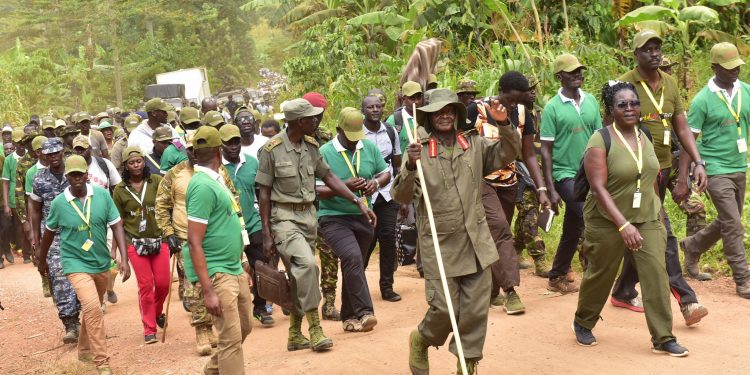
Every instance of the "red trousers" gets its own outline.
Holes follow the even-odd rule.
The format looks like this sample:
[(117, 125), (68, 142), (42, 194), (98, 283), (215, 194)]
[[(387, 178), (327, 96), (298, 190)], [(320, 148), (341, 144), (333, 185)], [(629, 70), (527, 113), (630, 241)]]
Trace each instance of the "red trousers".
[(128, 257), (137, 280), (139, 291), (139, 302), (141, 315), (144, 328), (144, 335), (156, 334), (156, 320), (158, 316), (162, 314), (163, 306), (169, 290), (171, 279), (169, 264), (170, 253), (167, 244), (163, 244), (158, 255), (142, 256), (136, 254), (135, 249), (131, 244), (128, 248)]

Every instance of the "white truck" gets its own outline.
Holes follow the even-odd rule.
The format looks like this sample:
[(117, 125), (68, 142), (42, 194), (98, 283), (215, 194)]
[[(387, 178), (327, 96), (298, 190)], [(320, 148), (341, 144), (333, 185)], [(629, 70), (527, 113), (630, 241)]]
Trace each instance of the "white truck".
[[(187, 104), (194, 101), (198, 106), (205, 97), (211, 96), (211, 93), (205, 68), (191, 68), (157, 74), (156, 79), (157, 85), (178, 84), (184, 85), (184, 98)], [(180, 105), (175, 107), (182, 107), (182, 102)]]

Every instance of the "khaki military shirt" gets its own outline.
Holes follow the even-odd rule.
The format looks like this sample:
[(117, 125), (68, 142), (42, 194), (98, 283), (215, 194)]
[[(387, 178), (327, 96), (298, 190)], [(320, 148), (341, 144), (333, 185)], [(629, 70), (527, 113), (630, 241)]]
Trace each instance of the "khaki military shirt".
[(313, 203), (316, 197), (315, 188), (315, 178), (321, 179), (329, 173), (330, 169), (320, 154), (318, 143), (311, 137), (305, 136), (301, 146), (299, 150), (295, 149), (288, 137), (286, 130), (271, 138), (259, 153), (259, 166), (256, 178), (256, 183), (262, 185), (271, 187), (271, 201), (279, 203)]
[(26, 211), (26, 197), (25, 190), (26, 172), (38, 162), (34, 152), (27, 152), (24, 156), (19, 159), (16, 170), (16, 181), (15, 190), (17, 214), (21, 222), (25, 222), (27, 218)]

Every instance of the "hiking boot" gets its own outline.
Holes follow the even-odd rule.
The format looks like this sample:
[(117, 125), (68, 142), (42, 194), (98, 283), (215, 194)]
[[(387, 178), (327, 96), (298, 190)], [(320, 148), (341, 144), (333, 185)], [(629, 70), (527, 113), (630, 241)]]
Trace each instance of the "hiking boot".
[(361, 332), (362, 330), (362, 323), (359, 319), (353, 318), (349, 319), (347, 319), (342, 322), (342, 326), (344, 331), (347, 332)]
[(582, 346), (588, 347), (597, 345), (596, 339), (591, 330), (584, 327), (574, 321), (572, 327), (576, 337), (577, 343)]
[(745, 282), (744, 284), (740, 284), (736, 286), (736, 293), (743, 298), (750, 299), (750, 282)]
[(42, 280), (43, 295), (46, 299), (47, 298), (51, 297), (51, 292), (49, 280), (47, 277), (43, 277)]
[(144, 340), (145, 344), (150, 344), (157, 343), (158, 341), (155, 334), (144, 335)]
[(116, 293), (113, 291), (107, 291), (106, 293), (107, 297), (107, 301), (112, 304), (116, 304), (118, 302), (118, 298)]
[(534, 257), (534, 267), (535, 269), (534, 274), (539, 277), (548, 278), (549, 270), (550, 272), (551, 267), (544, 256)]
[(640, 313), (644, 313), (645, 309), (644, 308), (640, 297), (638, 296), (629, 300), (622, 300), (615, 298), (613, 295), (610, 299), (611, 304), (616, 307), (624, 308), (632, 311)]
[(309, 325), (308, 330), (310, 337), (310, 344), (313, 351), (320, 351), (330, 349), (333, 345), (333, 341), (325, 336), (322, 329), (320, 325), (320, 319), (317, 310), (311, 310), (305, 313)]
[(84, 353), (86, 354), (81, 354), (78, 356), (78, 360), (85, 363), (92, 363), (94, 358), (94, 355), (90, 353)]
[(323, 320), (341, 321), (340, 313), (335, 307), (335, 302), (334, 298), (325, 298), (324, 303), (321, 308), (321, 315)]
[[(476, 369), (478, 364), (478, 360), (474, 359), (465, 359), (466, 363), (467, 373), (466, 375), (474, 375), (478, 372), (477, 371)], [(464, 375), (462, 371), (460, 360), (457, 360), (457, 368), (456, 375)]]
[(512, 290), (506, 292), (506, 302), (504, 305), (504, 309), (507, 315), (511, 315), (522, 314), (525, 312), (525, 307), (517, 293), (514, 289), (510, 289)]
[(533, 266), (529, 260), (524, 257), (519, 256), (518, 261), (518, 265), (519, 269), (529, 269), (533, 267)]
[(111, 368), (108, 367), (98, 368), (98, 375), (112, 375), (113, 373), (111, 369)]
[(207, 325), (207, 330), (209, 342), (211, 346), (211, 347), (216, 348), (218, 345), (218, 339), (213, 330), (212, 325)]
[(496, 307), (504, 306), (506, 302), (506, 297), (501, 293), (500, 293), (496, 296), (491, 298), (490, 305)]
[(698, 303), (690, 303), (681, 307), (680, 309), (685, 320), (686, 326), (691, 326), (701, 321), (701, 319), (708, 315), (708, 309)]
[(372, 331), (377, 324), (378, 323), (376, 317), (372, 314), (366, 314), (359, 319), (361, 321), (362, 325), (362, 332), (367, 332)]
[(402, 299), (400, 295), (396, 293), (392, 290), (386, 290), (381, 293), (382, 299), (391, 302), (397, 302), (401, 300)]
[(676, 342), (676, 340), (671, 340), (661, 344), (655, 344), (652, 348), (652, 352), (658, 354), (668, 354), (674, 357), (686, 357), (689, 353), (688, 349), (683, 347)]
[(429, 375), (428, 343), (426, 343), (418, 329), (414, 329), (411, 333), (409, 339), (410, 352), (409, 355), (409, 365), (412, 375)]
[(574, 283), (576, 281), (576, 277), (577, 277), (576, 273), (571, 267), (566, 274), (565, 276), (567, 281), (570, 283)]
[(699, 265), (700, 256), (687, 251), (685, 244), (685, 240), (684, 239), (679, 242), (680, 249), (684, 252), (684, 267), (685, 275), (690, 278), (700, 281), (707, 281), (712, 279), (712, 277), (709, 273), (700, 272)]
[(77, 321), (71, 318), (67, 318), (63, 321), (65, 328), (65, 334), (63, 337), (63, 343), (67, 344), (78, 343), (78, 330), (76, 325)]
[(269, 314), (264, 310), (256, 310), (253, 315), (256, 320), (263, 326), (273, 326), (275, 323), (275, 321), (271, 315)]
[(547, 288), (549, 291), (556, 292), (562, 294), (566, 294), (578, 292), (578, 288), (574, 282), (569, 282), (564, 274), (563, 275), (549, 280)]
[(195, 326), (196, 338), (196, 349), (200, 357), (201, 356), (206, 356), (212, 353), (211, 345), (209, 339), (209, 327), (205, 326)]
[(159, 327), (163, 329), (166, 327), (167, 323), (166, 319), (166, 315), (163, 313), (157, 317), (157, 321), (156, 322), (158, 326)]
[(302, 321), (302, 317), (292, 313), (290, 316), (290, 325), (287, 346), (287, 351), (293, 351), (310, 348), (310, 341), (302, 334), (301, 327)]

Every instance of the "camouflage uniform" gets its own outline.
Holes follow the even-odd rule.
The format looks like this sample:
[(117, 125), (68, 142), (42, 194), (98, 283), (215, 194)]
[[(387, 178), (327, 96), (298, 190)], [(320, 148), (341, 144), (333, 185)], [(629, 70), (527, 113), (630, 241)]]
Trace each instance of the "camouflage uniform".
[[(211, 317), (205, 308), (202, 289), (200, 282), (190, 283), (188, 282), (184, 292), (184, 298), (191, 312), (191, 318), (190, 323), (192, 327), (202, 327), (204, 326), (211, 327), (213, 323)], [(187, 242), (183, 242), (183, 251), (189, 251), (188, 248)]]
[[(322, 238), (319, 232), (316, 243), (316, 247), (319, 255), (321, 266), (321, 271), (320, 282), (322, 294), (324, 299), (323, 310), (323, 318), (337, 320), (338, 313), (335, 308), (336, 289), (338, 278), (339, 260)], [(332, 134), (324, 130), (321, 125), (316, 131), (315, 136), (316, 140), (321, 146), (333, 138)]]
[[(704, 203), (700, 194), (694, 189), (692, 189), (688, 198), (677, 205), (681, 211), (686, 214), (686, 237), (691, 236), (706, 227), (706, 212)], [(676, 185), (678, 172), (679, 158), (680, 150), (673, 152), (673, 166), (669, 178), (670, 178), (668, 187), (670, 191), (673, 191)]]
[(532, 258), (543, 257), (546, 253), (545, 243), (539, 234), (537, 225), (539, 201), (536, 192), (531, 188), (525, 188), (522, 194), (522, 200), (517, 202), (516, 206), (518, 211), (514, 227), (514, 246), (520, 258), (520, 256), (525, 248)]
[[(59, 233), (55, 235), (47, 256), (48, 272), (51, 288), (52, 296), (58, 310), (58, 316), (62, 321), (71, 320), (78, 321), (81, 306), (78, 300), (75, 292), (72, 286), (63, 272), (60, 250), (60, 238)], [(49, 213), (52, 202), (55, 197), (62, 193), (69, 184), (64, 175), (61, 181), (54, 176), (48, 168), (44, 168), (34, 177), (32, 192), (29, 198), (42, 204), (41, 221), (41, 229), (43, 234), (46, 227), (46, 219)]]
[[(34, 152), (27, 152), (18, 162), (16, 172), (16, 184), (15, 188), (16, 206), (15, 213), (21, 223), (25, 223), (27, 220), (25, 187), (26, 173), (28, 170), (38, 162)], [(29, 240), (29, 236), (24, 230), (20, 246), (25, 260), (31, 258), (33, 251)]]

